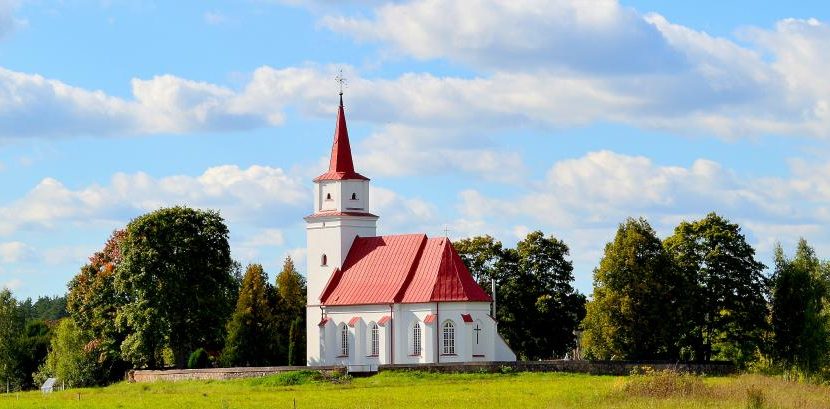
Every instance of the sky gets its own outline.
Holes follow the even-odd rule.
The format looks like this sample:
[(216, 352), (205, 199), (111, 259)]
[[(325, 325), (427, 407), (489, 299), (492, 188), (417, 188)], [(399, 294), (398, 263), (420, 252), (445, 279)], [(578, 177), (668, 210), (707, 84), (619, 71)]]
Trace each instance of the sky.
[(801, 236), (824, 258), (830, 258), (830, 75), (830, 7), (822, 2), (542, 0), (412, 0), (406, 1), (338, 0), (145, 1), (141, 0), (0, 0), (0, 284), (20, 298), (63, 294), (70, 279), (111, 234), (137, 216), (161, 207), (181, 205), (218, 210), (229, 226), (232, 256), (243, 264), (260, 262), (273, 277), (289, 254), (305, 273), (304, 216), (312, 212), (311, 179), (326, 170), (338, 102), (336, 76), (340, 69), (348, 80), (344, 97), (356, 170), (372, 179), (371, 208), (379, 217), (379, 235), (418, 232), (455, 239), (488, 233), (510, 247), (534, 229), (556, 237), (569, 245), (577, 289), (588, 295), (604, 246), (627, 217), (645, 217), (663, 238), (682, 220), (693, 221), (714, 211), (739, 224), (761, 262), (772, 266), (772, 248), (780, 242), (790, 254)]

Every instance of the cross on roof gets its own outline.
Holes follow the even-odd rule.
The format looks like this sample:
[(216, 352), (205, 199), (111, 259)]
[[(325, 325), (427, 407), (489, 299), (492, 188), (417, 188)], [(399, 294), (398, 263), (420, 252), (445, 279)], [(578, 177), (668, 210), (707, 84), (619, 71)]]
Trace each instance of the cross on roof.
[(347, 79), (344, 77), (342, 68), (340, 69), (337, 76), (335, 77), (335, 81), (338, 83), (339, 87), (339, 95), (342, 96), (343, 94), (343, 89), (347, 82)]

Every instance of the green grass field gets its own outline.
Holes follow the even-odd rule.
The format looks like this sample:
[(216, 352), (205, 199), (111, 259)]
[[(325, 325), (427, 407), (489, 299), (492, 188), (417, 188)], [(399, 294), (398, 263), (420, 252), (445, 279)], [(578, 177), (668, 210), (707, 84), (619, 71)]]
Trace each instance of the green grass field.
[(676, 377), (670, 378), (593, 376), (578, 374), (548, 373), (489, 374), (454, 374), (392, 373), (386, 372), (373, 377), (332, 380), (317, 379), (310, 373), (285, 374), (263, 378), (226, 381), (193, 381), (170, 383), (132, 384), (122, 383), (103, 388), (76, 389), (44, 395), (39, 392), (0, 395), (0, 408), (292, 408), (296, 404), (297, 408), (633, 408), (739, 408), (758, 407), (781, 408), (830, 408), (830, 387), (788, 382), (775, 378), (751, 375), (712, 378)]

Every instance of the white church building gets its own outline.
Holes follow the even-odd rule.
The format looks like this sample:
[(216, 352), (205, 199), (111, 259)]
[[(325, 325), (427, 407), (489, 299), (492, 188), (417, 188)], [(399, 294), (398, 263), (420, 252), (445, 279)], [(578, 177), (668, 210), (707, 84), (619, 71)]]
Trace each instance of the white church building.
[(438, 363), (488, 361), (516, 361), (516, 356), (497, 332), (497, 323), (490, 313), (492, 299), (475, 281), (447, 237), (429, 238), (424, 234), (410, 234), (377, 236), (376, 225), (379, 217), (369, 212), (369, 179), (354, 170), (341, 92), (336, 126), (328, 171), (314, 179), (314, 213), (304, 218), (307, 224), (307, 365), (360, 365)]

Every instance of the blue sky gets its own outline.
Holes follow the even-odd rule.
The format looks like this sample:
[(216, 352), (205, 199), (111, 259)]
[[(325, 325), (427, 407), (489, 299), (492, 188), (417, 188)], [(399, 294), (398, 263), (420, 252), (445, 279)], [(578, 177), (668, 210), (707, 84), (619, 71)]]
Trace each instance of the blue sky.
[(0, 283), (22, 297), (64, 293), (68, 281), (111, 232), (146, 211), (177, 204), (220, 210), (230, 226), (233, 257), (244, 263), (261, 262), (272, 275), (288, 253), (304, 268), (304, 215), (311, 211), (311, 179), (325, 169), (337, 103), (336, 72), (342, 68), (349, 80), (345, 98), (356, 167), (373, 180), (372, 203), (382, 234), (419, 232), (440, 236), (447, 225), (452, 239), (487, 233), (509, 245), (536, 228), (563, 239), (571, 248), (578, 289), (590, 294), (591, 273), (618, 224), (628, 216), (646, 217), (663, 237), (681, 220), (693, 220), (715, 210), (741, 225), (763, 263), (770, 264), (774, 242), (789, 248), (803, 236), (823, 255), (830, 253), (830, 166), (827, 162), (830, 131), (830, 8), (820, 2), (726, 2), (477, 0), (345, 1), (308, 0), (192, 1), (88, 1), (0, 0)]

